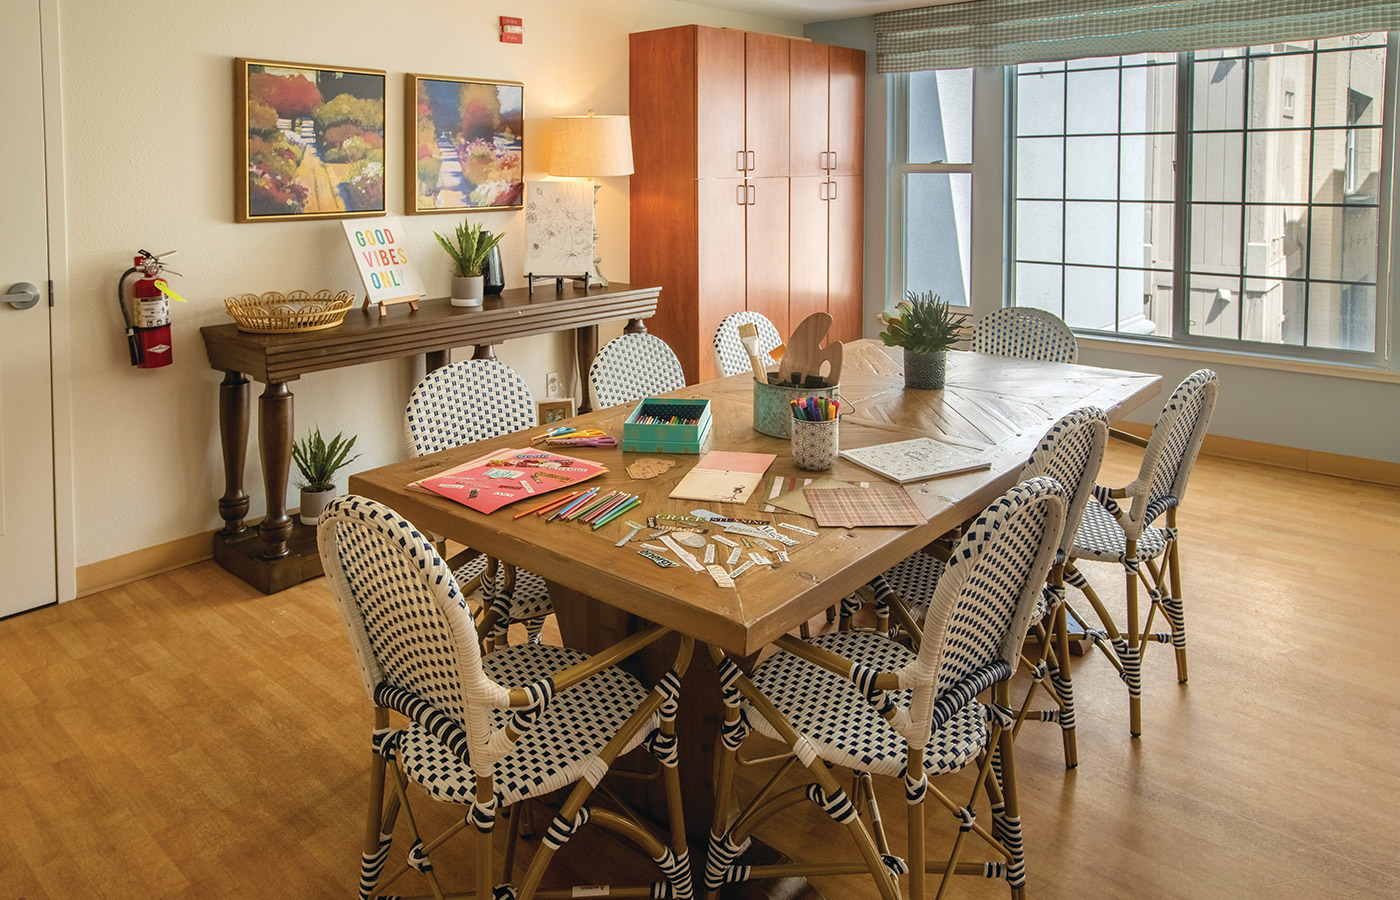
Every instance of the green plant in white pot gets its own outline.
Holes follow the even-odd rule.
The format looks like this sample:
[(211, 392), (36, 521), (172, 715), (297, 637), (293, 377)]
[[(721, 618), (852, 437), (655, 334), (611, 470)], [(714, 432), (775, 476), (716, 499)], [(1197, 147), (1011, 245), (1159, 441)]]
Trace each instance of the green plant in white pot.
[(494, 235), (479, 224), (470, 225), (465, 221), (456, 228), (451, 238), (435, 232), (435, 236), (453, 262), (454, 274), (452, 281), (451, 302), (453, 306), (468, 307), (481, 305), (484, 297), (484, 268), (492, 250), (499, 242), (503, 235)]
[(906, 388), (918, 389), (942, 389), (945, 385), (947, 351), (959, 341), (966, 315), (952, 313), (948, 304), (930, 291), (919, 294), (908, 290), (905, 299), (896, 304), (896, 316), (886, 312), (879, 316), (888, 329), (879, 334), (886, 346), (898, 346), (904, 349), (904, 372)]
[(333, 481), (336, 472), (354, 461), (360, 454), (347, 458), (356, 441), (354, 434), (346, 439), (339, 433), (327, 443), (317, 428), (303, 439), (293, 443), (292, 456), (300, 474), (301, 503), (299, 518), (304, 525), (316, 525), (325, 506), (339, 493)]

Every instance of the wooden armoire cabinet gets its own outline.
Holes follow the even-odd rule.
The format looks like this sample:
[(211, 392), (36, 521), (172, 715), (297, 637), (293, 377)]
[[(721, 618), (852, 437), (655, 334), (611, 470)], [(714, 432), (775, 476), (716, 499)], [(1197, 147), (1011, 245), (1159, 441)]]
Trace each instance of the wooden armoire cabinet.
[(767, 315), (783, 336), (811, 312), (825, 310), (834, 316), (832, 339), (849, 340), (861, 337), (863, 217), (864, 52), (780, 36), (698, 26), (684, 26), (630, 35), (630, 110), (635, 171), (631, 179), (630, 280), (664, 287), (657, 313), (647, 326), (674, 348), (691, 382), (717, 377), (711, 342), (717, 324), (731, 312), (747, 309)]

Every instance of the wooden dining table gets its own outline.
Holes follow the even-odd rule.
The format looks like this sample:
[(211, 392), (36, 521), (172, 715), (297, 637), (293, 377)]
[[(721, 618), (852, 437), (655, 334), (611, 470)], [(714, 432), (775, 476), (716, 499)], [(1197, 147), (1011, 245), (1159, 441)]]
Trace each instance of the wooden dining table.
[[(604, 492), (615, 489), (641, 495), (639, 507), (598, 529), (531, 516), (515, 519), (509, 507), (487, 516), (409, 484), (492, 450), (525, 447), (544, 429), (536, 428), (352, 475), (349, 490), (389, 505), (420, 527), (540, 574), (549, 584), (564, 643), (585, 651), (599, 650), (649, 622), (663, 625), (751, 661), (769, 642), (822, 612), (890, 566), (969, 519), (1014, 484), (1018, 470), (1052, 423), (1069, 411), (1092, 404), (1116, 420), (1159, 393), (1161, 378), (1150, 374), (960, 352), (949, 353), (946, 389), (930, 391), (904, 389), (900, 352), (868, 339), (846, 345), (841, 386), (840, 446), (843, 450), (923, 436), (985, 450), (991, 468), (907, 485), (905, 489), (927, 521), (913, 527), (818, 528), (813, 519), (791, 513), (762, 513), (758, 504), (768, 494), (766, 478), (750, 502), (738, 504), (669, 499), (668, 495), (699, 458), (692, 455), (623, 452), (620, 448), (587, 447), (572, 455), (606, 465), (609, 471), (590, 482)], [(698, 509), (740, 518), (792, 523), (819, 533), (817, 537), (782, 531), (800, 541), (784, 566), (751, 568), (726, 589), (686, 566), (662, 568), (638, 552), (636, 543), (614, 546), (629, 530), (624, 521)], [(702, 837), (712, 821), (715, 744), (723, 713), (715, 668), (699, 649), (684, 681), (679, 727), (686, 821), (694, 836)], [(661, 396), (710, 399), (714, 425), (706, 448), (777, 454), (766, 476), (813, 477), (793, 466), (788, 442), (752, 429), (753, 377), (743, 374), (687, 387)], [(620, 436), (634, 403), (577, 416), (568, 423)], [(633, 480), (626, 465), (644, 456), (672, 460), (677, 465), (652, 479)], [(841, 458), (827, 476), (850, 481), (881, 481), (880, 477)], [(643, 675), (660, 676), (668, 648), (658, 648), (643, 660)], [(645, 808), (649, 798), (633, 796)]]

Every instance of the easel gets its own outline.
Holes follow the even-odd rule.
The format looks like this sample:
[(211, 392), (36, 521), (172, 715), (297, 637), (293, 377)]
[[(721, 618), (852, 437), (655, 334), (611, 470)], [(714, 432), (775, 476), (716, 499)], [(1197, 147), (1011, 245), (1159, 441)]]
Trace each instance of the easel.
[(547, 275), (537, 275), (530, 271), (527, 275), (528, 294), (533, 297), (533, 287), (536, 280), (546, 280), (553, 278), (556, 283), (556, 292), (562, 292), (564, 278), (570, 278), (576, 281), (582, 280), (584, 293), (588, 291), (591, 285), (591, 273), (585, 272), (582, 276), (566, 275), (551, 276)]
[[(407, 302), (410, 306), (412, 311), (416, 312), (419, 308), (418, 304), (418, 300), (422, 295), (415, 294), (406, 296), (381, 300), (377, 302), (379, 318), (384, 318), (387, 314), (387, 307), (390, 305)], [(371, 302), (367, 295), (362, 305), (362, 310), (366, 309), (370, 306)]]

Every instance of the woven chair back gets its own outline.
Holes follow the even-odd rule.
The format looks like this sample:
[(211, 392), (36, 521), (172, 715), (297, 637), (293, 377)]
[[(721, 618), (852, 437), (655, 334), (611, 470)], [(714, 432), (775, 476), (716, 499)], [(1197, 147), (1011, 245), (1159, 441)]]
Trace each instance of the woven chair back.
[(1076, 535), (1086, 504), (1091, 496), (1105, 452), (1109, 428), (1106, 416), (1098, 407), (1084, 407), (1068, 413), (1051, 427), (1021, 470), (1019, 477), (1023, 481), (1042, 476), (1053, 479), (1067, 491), (1065, 525), (1057, 548), (1066, 557), (1073, 548)]
[(1003, 307), (984, 317), (976, 326), (971, 347), (972, 351), (1039, 361), (1073, 363), (1077, 361), (1077, 340), (1063, 320), (1049, 312), (1031, 307)]
[(649, 334), (625, 333), (607, 343), (594, 358), (588, 376), (591, 401), (595, 409), (606, 408), (657, 394), (665, 393), (685, 386), (685, 376), (678, 358), (664, 340)]
[(776, 365), (776, 361), (770, 356), (771, 351), (783, 342), (773, 323), (765, 315), (750, 311), (740, 311), (727, 316), (721, 321), (714, 334), (713, 345), (718, 366), (724, 377), (751, 371), (749, 357), (739, 337), (738, 329), (741, 324), (755, 324), (758, 329), (758, 345), (761, 363), (766, 367)]
[(1212, 416), (1218, 393), (1218, 377), (1212, 370), (1202, 369), (1190, 374), (1172, 394), (1159, 416), (1146, 449), (1138, 482), (1151, 485), (1142, 511), (1134, 507), (1132, 518), (1136, 521), (1150, 522), (1169, 506), (1179, 504), (1184, 498), (1186, 487)]
[(457, 362), (428, 373), (412, 391), (405, 413), (405, 435), (410, 455), (415, 457), (532, 427), (537, 424), (532, 395), (523, 378), (507, 365), (496, 360), (472, 359)]
[[(925, 619), (924, 636), (915, 664), (923, 682), (931, 677), (932, 698), (939, 695), (1001, 659), (1014, 672), (1033, 609), (1055, 555), (1065, 516), (1065, 490), (1050, 478), (1036, 478), (1018, 485), (990, 505), (975, 521), (955, 547), (946, 570), (934, 590)], [(917, 687), (911, 711), (917, 727), (928, 728), (921, 719), (921, 692)]]

